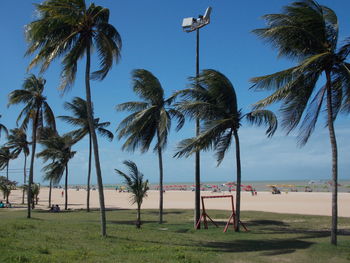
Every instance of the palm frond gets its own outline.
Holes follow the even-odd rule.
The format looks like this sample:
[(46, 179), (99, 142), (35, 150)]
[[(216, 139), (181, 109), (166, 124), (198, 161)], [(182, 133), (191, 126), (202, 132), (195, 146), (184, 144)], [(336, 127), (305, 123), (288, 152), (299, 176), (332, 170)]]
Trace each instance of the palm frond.
[(254, 110), (246, 115), (247, 120), (252, 124), (259, 126), (264, 125), (268, 127), (265, 133), (269, 137), (273, 136), (277, 129), (278, 123), (276, 115), (271, 111), (267, 110)]

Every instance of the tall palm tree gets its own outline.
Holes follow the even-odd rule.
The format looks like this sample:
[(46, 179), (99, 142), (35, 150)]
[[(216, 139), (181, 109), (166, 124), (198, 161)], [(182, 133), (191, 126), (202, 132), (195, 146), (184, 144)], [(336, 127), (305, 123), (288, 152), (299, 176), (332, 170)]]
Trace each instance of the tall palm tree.
[(216, 153), (216, 158), (219, 166), (230, 146), (233, 138), (235, 142), (236, 168), (236, 179), (237, 183), (236, 196), (236, 224), (235, 229), (239, 232), (240, 212), (241, 172), (240, 145), (238, 133), (239, 128), (242, 124), (242, 120), (245, 119), (252, 124), (269, 126), (266, 133), (269, 137), (273, 135), (277, 127), (277, 120), (275, 116), (271, 111), (263, 110), (258, 110), (245, 114), (238, 108), (236, 94), (233, 86), (229, 79), (219, 72), (211, 69), (207, 69), (202, 71), (198, 78), (191, 78), (192, 82), (192, 88), (182, 91), (185, 100), (177, 104), (179, 110), (192, 118), (199, 118), (203, 123), (203, 128), (199, 136), (181, 141), (178, 146), (178, 152), (174, 155), (178, 157), (185, 156), (187, 157), (199, 150), (208, 150), (213, 149)]
[[(350, 113), (350, 64), (345, 61), (350, 51), (350, 39), (346, 39), (344, 46), (338, 47), (338, 33), (339, 27), (337, 17), (333, 10), (312, 0), (303, 0), (284, 7), (282, 14), (272, 14), (263, 16), (269, 25), (265, 28), (252, 31), (279, 51), (279, 55), (296, 60), (297, 66), (269, 75), (258, 77), (252, 79), (255, 90), (273, 90), (271, 95), (255, 104), (256, 109), (264, 108), (271, 104), (281, 102), (282, 125), (288, 133), (299, 127), (299, 145), (304, 146), (314, 130), (320, 112), (327, 112), (327, 126), (329, 131), (332, 153), (332, 212), (331, 243), (336, 245), (337, 241), (337, 187), (338, 183), (337, 146), (334, 125), (338, 112), (342, 109)], [(325, 83), (320, 87), (316, 84), (319, 80), (324, 81), (320, 76), (325, 76)]]
[(129, 175), (125, 174), (125, 173), (117, 169), (115, 169), (116, 173), (123, 177), (127, 186), (127, 188), (132, 194), (132, 204), (136, 203), (137, 205), (137, 216), (136, 227), (139, 228), (141, 227), (141, 206), (144, 198), (147, 197), (147, 191), (149, 190), (148, 181), (148, 180), (144, 181), (143, 179), (144, 175), (138, 170), (137, 165), (133, 162), (129, 160), (130, 161), (124, 161), (123, 164), (126, 165), (129, 171)]
[(30, 168), (27, 192), (28, 206), (28, 210), (27, 217), (30, 218), (31, 214), (32, 193), (31, 193), (34, 171), (34, 160), (36, 148), (37, 137), (40, 137), (40, 131), (45, 125), (55, 130), (56, 128), (54, 115), (49, 105), (46, 100), (46, 97), (43, 95), (44, 87), (46, 80), (40, 77), (38, 78), (33, 74), (24, 80), (22, 89), (12, 91), (9, 95), (9, 105), (20, 104), (25, 104), (17, 119), (17, 125), (22, 118), (23, 120), (20, 129), (26, 130), (30, 121), (32, 124), (32, 144)]
[[(57, 117), (74, 126), (79, 127), (77, 130), (71, 132), (73, 136), (80, 140), (84, 138), (88, 133), (89, 137), (89, 161), (88, 165), (87, 188), (87, 212), (91, 211), (90, 210), (90, 192), (91, 172), (92, 150), (91, 133), (90, 135), (89, 127), (87, 109), (87, 105), (86, 101), (79, 97), (75, 97), (71, 103), (67, 101), (64, 105), (65, 109), (72, 112), (73, 116), (60, 116)], [(106, 129), (110, 124), (110, 122), (104, 122), (100, 123), (98, 118), (94, 118), (94, 125), (95, 129), (99, 135), (106, 138), (110, 141), (112, 141), (114, 137), (113, 133)], [(92, 113), (93, 111), (93, 104), (92, 106)]]
[(0, 170), (4, 170), (2, 169), (6, 168), (6, 179), (9, 180), (8, 175), (9, 163), (11, 159), (14, 159), (14, 156), (12, 152), (11, 152), (9, 147), (3, 146), (0, 149)]
[(142, 69), (137, 69), (132, 72), (133, 90), (145, 101), (137, 102), (128, 102), (117, 105), (116, 108), (119, 111), (127, 110), (133, 112), (120, 123), (117, 129), (119, 139), (125, 137), (127, 138), (122, 148), (124, 150), (136, 151), (134, 150), (139, 147), (142, 153), (147, 152), (155, 136), (157, 142), (153, 150), (158, 153), (160, 178), (159, 183), (160, 200), (159, 201), (159, 223), (163, 223), (163, 169), (162, 152), (167, 143), (167, 139), (171, 126), (171, 118), (175, 117), (178, 121), (177, 130), (182, 128), (184, 121), (184, 116), (178, 111), (171, 107), (174, 98), (164, 99), (164, 91), (158, 79), (149, 71)]
[[(1, 136), (1, 131), (4, 131), (7, 135), (8, 131), (5, 125), (4, 125), (0, 123), (0, 138)], [(2, 116), (3, 115), (0, 115), (0, 119)]]
[[(23, 184), (26, 184), (27, 178), (26, 180), (27, 174), (27, 157), (29, 154), (29, 143), (27, 140), (27, 135), (25, 131), (17, 128), (10, 130), (10, 134), (8, 136), (8, 140), (6, 144), (12, 151), (13, 154), (16, 159), (23, 151), (24, 157), (24, 161), (23, 176), (24, 174), (23, 180)], [(24, 203), (25, 191), (23, 187), (22, 202), (23, 205)]]
[(44, 167), (43, 170), (45, 173), (45, 179), (48, 179), (54, 183), (54, 184), (59, 183), (65, 171), (65, 210), (69, 209), (68, 208), (68, 164), (69, 160), (73, 158), (76, 152), (71, 150), (72, 145), (78, 141), (73, 139), (71, 135), (67, 134), (60, 136), (56, 134), (40, 141), (40, 143), (43, 147), (43, 150), (36, 156), (43, 158), (44, 162), (51, 160), (52, 162)]
[[(106, 236), (106, 224), (102, 177), (100, 165), (97, 137), (93, 126), (94, 118), (92, 111), (92, 103), (90, 87), (90, 78), (101, 80), (105, 78), (114, 63), (119, 61), (122, 42), (119, 34), (115, 28), (109, 23), (109, 10), (91, 3), (90, 6), (86, 6), (85, 0), (47, 0), (42, 3), (37, 5), (36, 4), (38, 19), (30, 23), (26, 29), (26, 36), (29, 43), (29, 47), (26, 54), (32, 54), (38, 52), (29, 67), (41, 64), (41, 72), (45, 71), (53, 60), (59, 57), (63, 57), (63, 64), (61, 88), (66, 89), (71, 87), (75, 80), (78, 64), (78, 60), (86, 56), (85, 75), (86, 98), (87, 102), (89, 127), (92, 138), (99, 194), (101, 217), (101, 230), (102, 236)], [(92, 50), (96, 50), (98, 54), (100, 69), (90, 74), (91, 60), (91, 54)]]

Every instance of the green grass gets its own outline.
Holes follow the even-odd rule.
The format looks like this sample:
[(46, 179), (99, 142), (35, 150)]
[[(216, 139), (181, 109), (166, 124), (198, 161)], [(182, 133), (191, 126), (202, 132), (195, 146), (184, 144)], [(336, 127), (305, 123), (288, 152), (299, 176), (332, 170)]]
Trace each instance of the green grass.
[[(133, 221), (135, 217), (135, 211), (129, 210), (107, 211), (107, 238), (100, 238), (99, 211), (88, 213), (84, 211), (53, 213), (41, 211), (33, 211), (33, 219), (25, 219), (26, 211), (0, 210), (0, 262), (135, 262), (139, 263), (148, 262), (257, 262), (350, 262), (350, 218), (339, 218), (339, 224), (340, 234), (338, 238), (339, 243), (337, 247), (329, 245), (329, 233), (330, 217), (291, 215), (257, 212), (243, 212), (242, 219), (247, 225), (250, 231), (246, 232), (234, 233), (231, 228), (227, 233), (223, 233), (223, 222), (220, 229), (210, 224), (208, 230), (194, 231), (192, 221), (193, 211), (187, 210), (166, 210), (165, 217), (166, 223), (162, 225), (157, 224), (158, 212), (155, 210), (143, 210), (143, 217), (144, 223), (141, 230), (135, 228)], [(214, 218), (228, 218), (228, 212), (222, 211), (210, 211), (209, 214)]]

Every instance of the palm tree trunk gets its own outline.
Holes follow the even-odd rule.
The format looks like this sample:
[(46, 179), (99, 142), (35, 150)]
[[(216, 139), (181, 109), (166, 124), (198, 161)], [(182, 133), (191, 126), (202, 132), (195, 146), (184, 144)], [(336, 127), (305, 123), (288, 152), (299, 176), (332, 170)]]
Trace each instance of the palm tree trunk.
[[(159, 168), (160, 175), (159, 184), (159, 192), (160, 196), (159, 203), (159, 224), (162, 224), (163, 222), (163, 169), (162, 154), (162, 150), (160, 146), (158, 146), (158, 150)], [(157, 129), (158, 145), (160, 142), (160, 135), (158, 130)]]
[(34, 169), (34, 162), (36, 146), (37, 128), (37, 122), (39, 114), (39, 108), (37, 108), (33, 122), (32, 141), (32, 151), (30, 166), (30, 170), (28, 183), (27, 196), (27, 218), (31, 218), (31, 214), (32, 196), (32, 188)]
[(97, 180), (99, 193), (100, 210), (101, 222), (101, 235), (106, 236), (106, 226), (105, 205), (104, 199), (103, 184), (101, 170), (99, 158), (98, 143), (93, 120), (94, 120), (92, 110), (91, 96), (90, 85), (90, 65), (91, 61), (90, 54), (90, 42), (88, 42), (86, 50), (86, 69), (85, 76), (86, 92), (87, 110), (88, 120), (90, 132), (92, 139), (95, 162)]
[(338, 170), (337, 149), (337, 145), (334, 127), (333, 120), (333, 115), (331, 87), (331, 81), (330, 72), (326, 70), (327, 85), (326, 83), (327, 89), (327, 122), (328, 126), (331, 145), (332, 151), (332, 213), (331, 236), (331, 244), (337, 245), (337, 230), (338, 208), (337, 196), (338, 194)]
[(238, 232), (239, 232), (240, 228), (239, 230), (240, 224), (239, 225), (240, 219), (240, 211), (241, 191), (241, 170), (240, 151), (240, 147), (238, 134), (237, 130), (234, 130), (234, 135), (236, 146), (236, 167), (237, 171), (236, 194), (236, 218), (235, 223), (236, 223), (235, 227), (235, 231)]
[(52, 190), (52, 179), (50, 179), (49, 194), (49, 203), (48, 207), (51, 208), (51, 204)]
[(65, 171), (66, 171), (65, 178), (65, 210), (69, 209), (68, 208), (68, 164), (66, 164)]
[(141, 227), (141, 205), (138, 204), (137, 207), (137, 216), (136, 227), (139, 228)]
[(6, 177), (8, 181), (8, 173), (9, 165), (9, 161), (7, 161), (6, 168)]
[(90, 188), (91, 174), (91, 170), (92, 152), (92, 148), (91, 135), (89, 132), (89, 158), (88, 169), (87, 186), (87, 212), (90, 212)]
[[(25, 153), (24, 168), (24, 186), (26, 183), (26, 166), (27, 160), (27, 156)], [(22, 199), (22, 204), (24, 204), (25, 192), (25, 188), (23, 188)]]

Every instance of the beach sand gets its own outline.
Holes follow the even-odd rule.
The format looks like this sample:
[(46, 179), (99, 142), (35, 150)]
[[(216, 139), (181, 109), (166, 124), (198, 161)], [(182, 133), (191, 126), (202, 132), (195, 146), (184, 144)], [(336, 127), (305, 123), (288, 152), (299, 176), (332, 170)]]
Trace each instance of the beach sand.
[[(241, 205), (241, 210), (246, 211), (258, 211), (299, 214), (312, 215), (322, 215), (331, 216), (331, 193), (327, 192), (313, 192), (309, 193), (303, 192), (295, 192), (283, 193), (279, 195), (274, 195), (269, 192), (258, 192), (257, 196), (252, 196), (250, 192), (242, 192)], [(164, 195), (164, 209), (194, 209), (194, 192), (188, 191), (167, 191)], [(130, 204), (130, 194), (125, 192), (119, 192), (109, 189), (104, 191), (106, 208), (113, 209), (130, 209), (137, 207)], [(78, 191), (75, 189), (68, 189), (69, 209), (84, 209), (86, 206), (86, 190), (82, 189)], [(350, 217), (350, 193), (338, 193), (338, 215), (342, 217)], [(206, 199), (206, 209), (230, 210), (230, 198), (224, 199)], [(147, 209), (157, 209), (159, 206), (159, 192), (154, 190), (150, 190), (147, 197), (142, 204), (142, 208)], [(48, 205), (48, 197), (49, 189), (45, 187), (40, 190), (38, 209), (47, 209)], [(63, 189), (52, 189), (52, 204), (59, 204), (62, 210), (64, 206), (64, 197), (61, 196)], [(15, 207), (20, 207), (22, 195), (21, 190), (15, 190), (11, 192), (10, 201)], [(94, 189), (91, 193), (90, 208), (99, 208), (98, 191)], [(235, 192), (231, 193), (227, 192), (213, 193), (206, 191), (201, 195), (227, 195), (232, 194), (235, 198)]]

